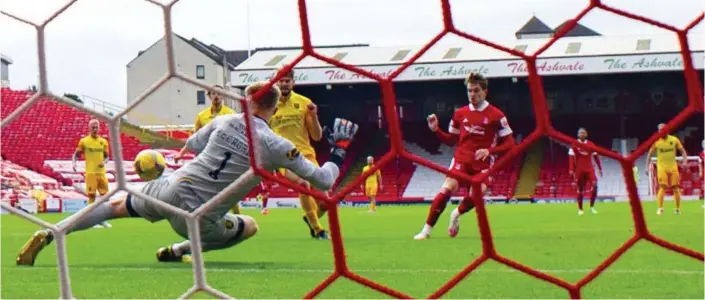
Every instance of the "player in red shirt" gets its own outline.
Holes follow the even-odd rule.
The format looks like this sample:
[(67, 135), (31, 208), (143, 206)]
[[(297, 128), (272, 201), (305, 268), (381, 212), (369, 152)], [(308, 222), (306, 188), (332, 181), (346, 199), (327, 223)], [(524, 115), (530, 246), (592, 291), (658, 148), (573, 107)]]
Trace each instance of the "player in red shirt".
[[(438, 118), (434, 113), (427, 118), (429, 128), (442, 142), (451, 146), (457, 145), (451, 165), (449, 169), (463, 172), (469, 175), (473, 175), (483, 172), (487, 172), (494, 160), (494, 156), (505, 152), (512, 148), (515, 144), (511, 129), (503, 112), (485, 100), (488, 89), (488, 81), (484, 76), (472, 72), (465, 80), (469, 101), (469, 105), (456, 110), (449, 126), (449, 134), (438, 129)], [(458, 187), (458, 181), (450, 177), (447, 177), (440, 191), (432, 202), (426, 222), (421, 232), (415, 235), (413, 239), (420, 240), (429, 238), (433, 227), (444, 210), (451, 195)], [(470, 196), (466, 196), (452, 212), (449, 228), (449, 235), (454, 238), (459, 232), (459, 216), (475, 208)], [(489, 179), (482, 184), (483, 195), (489, 183)]]
[(591, 190), (590, 203), (590, 209), (593, 214), (597, 213), (594, 207), (597, 194), (597, 179), (595, 176), (595, 170), (592, 162), (593, 158), (598, 168), (601, 178), (603, 174), (600, 158), (597, 153), (583, 147), (582, 145), (590, 145), (595, 146), (592, 142), (587, 140), (587, 130), (581, 127), (578, 131), (578, 138), (571, 146), (569, 150), (569, 172), (576, 182), (578, 188), (577, 199), (579, 209), (577, 215), (583, 215), (583, 204), (582, 206), (584, 192), (586, 187)]
[(262, 197), (262, 207), (261, 212), (263, 215), (267, 215), (268, 213), (267, 207), (269, 195), (269, 189), (267, 184), (265, 184), (265, 181), (261, 181), (263, 182), (260, 182), (260, 194)]

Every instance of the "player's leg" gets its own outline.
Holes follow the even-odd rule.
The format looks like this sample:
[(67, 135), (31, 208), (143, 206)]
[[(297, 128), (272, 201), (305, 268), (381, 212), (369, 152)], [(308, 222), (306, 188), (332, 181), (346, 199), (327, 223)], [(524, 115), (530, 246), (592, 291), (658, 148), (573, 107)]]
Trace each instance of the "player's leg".
[(680, 212), (681, 197), (680, 182), (680, 178), (678, 168), (677, 170), (677, 167), (670, 171), (670, 180), (669, 184), (671, 187), (673, 192), (674, 204), (675, 207), (674, 212), (675, 214), (679, 214)]
[[(258, 226), (256, 222), (252, 217), (244, 215), (227, 214), (220, 219), (214, 222), (208, 219), (202, 219), (200, 223), (202, 248), (202, 252), (229, 248), (238, 244), (254, 236), (258, 231)], [(186, 262), (190, 261), (190, 255), (192, 251), (192, 243), (188, 240), (184, 241), (160, 248), (157, 252), (157, 260), (163, 262)], [(170, 219), (170, 222), (175, 231), (188, 239), (188, 229), (185, 222), (179, 218), (175, 218), (173, 223)]]
[[(304, 212), (303, 220), (306, 224), (308, 226), (311, 237), (322, 239), (327, 239), (327, 234), (323, 226), (320, 222), (319, 215), (319, 207), (317, 201), (311, 196), (304, 194), (299, 194), (300, 203)], [(288, 180), (294, 183), (303, 185), (308, 188), (311, 187), (310, 183), (302, 179), (292, 172), (288, 170), (284, 170), (284, 175)]]
[(94, 203), (96, 198), (98, 184), (96, 174), (89, 173), (85, 173), (85, 178), (86, 194), (88, 198), (88, 204), (90, 205)]
[(596, 200), (598, 190), (597, 187), (597, 179), (594, 173), (588, 173), (588, 180), (587, 185), (590, 189), (590, 209), (592, 214), (596, 214), (597, 212), (595, 208), (594, 207)]
[(657, 179), (659, 187), (657, 194), (657, 215), (663, 214), (664, 204), (665, 191), (668, 186), (668, 173), (662, 168), (658, 168), (657, 173)]
[[(66, 234), (87, 229), (107, 220), (128, 217), (137, 217), (130, 205), (130, 196), (103, 202), (98, 204), (85, 207), (82, 210), (57, 224), (60, 227), (66, 227)], [(31, 238), (24, 244), (16, 258), (16, 264), (32, 266), (41, 250), (52, 242), (54, 238), (53, 232), (48, 229), (43, 229), (35, 232)], [(76, 221), (76, 217), (80, 212), (91, 209), (82, 219)]]
[[(431, 230), (436, 224), (438, 219), (445, 209), (446, 205), (452, 194), (452, 193), (456, 191), (458, 187), (458, 181), (450, 177), (447, 177), (440, 191), (432, 201), (427, 217), (426, 221), (420, 233), (415, 235), (413, 239), (422, 240), (430, 237)], [(455, 165), (451, 162), (451, 166)]]
[(261, 213), (265, 215), (269, 214), (268, 213), (268, 208), (267, 210), (268, 202), (269, 197), (267, 195), (263, 195), (262, 202), (262, 206)]
[(372, 186), (366, 186), (366, 195), (368, 196), (369, 200), (370, 209), (369, 212), (376, 212), (376, 202), (377, 186), (374, 186), (370, 185)]
[(239, 202), (237, 203), (231, 208), (231, 212), (234, 214), (239, 214), (241, 213), (240, 209), (240, 205)]
[(582, 215), (583, 213), (583, 202), (584, 194), (587, 178), (586, 174), (582, 172), (576, 174), (577, 193), (576, 197), (576, 201), (578, 205), (578, 215)]
[[(451, 213), (448, 231), (450, 237), (455, 237), (459, 232), (459, 225), (460, 217), (475, 208), (475, 204), (472, 198), (472, 188), (470, 187), (467, 194), (460, 203)], [(491, 179), (488, 177), (481, 185), (481, 195), (484, 195), (489, 185)]]
[[(106, 195), (109, 191), (109, 183), (108, 181), (105, 173), (102, 173), (97, 175), (97, 190), (100, 196), (102, 196)], [(111, 228), (112, 226), (111, 224), (106, 221), (102, 222), (98, 224), (106, 228)]]

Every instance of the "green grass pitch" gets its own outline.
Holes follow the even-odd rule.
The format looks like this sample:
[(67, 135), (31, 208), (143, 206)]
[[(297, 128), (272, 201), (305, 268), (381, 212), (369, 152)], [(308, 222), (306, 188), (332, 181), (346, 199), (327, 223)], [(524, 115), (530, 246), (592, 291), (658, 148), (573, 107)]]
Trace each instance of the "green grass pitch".
[[(349, 267), (359, 274), (415, 297), (426, 298), (482, 252), (474, 212), (463, 217), (460, 235), (454, 239), (448, 238), (446, 230), (449, 211), (445, 213), (430, 240), (416, 242), (411, 238), (423, 225), (428, 206), (381, 206), (376, 214), (368, 214), (365, 208), (341, 208), (343, 234)], [(495, 242), (500, 254), (574, 283), (584, 276), (631, 236), (633, 231), (630, 209), (627, 203), (598, 203), (599, 214), (577, 216), (575, 204), (533, 205), (487, 205)], [(92, 229), (72, 234), (67, 241), (68, 257), (73, 296), (77, 298), (176, 298), (193, 285), (191, 264), (159, 264), (154, 257), (157, 248), (180, 240), (165, 222), (151, 224), (143, 220), (113, 220), (111, 229)], [(233, 248), (206, 253), (207, 282), (212, 286), (237, 298), (300, 298), (332, 272), (333, 262), (331, 243), (310, 239), (298, 209), (271, 209), (269, 215), (263, 217), (255, 210), (244, 210), (256, 218), (260, 225), (260, 232), (253, 238)], [(582, 291), (584, 298), (704, 298), (703, 264), (699, 261), (659, 247), (642, 240)], [(10, 214), (2, 217), (2, 298), (58, 298), (59, 290), (55, 242), (44, 250), (33, 267), (16, 267), (15, 254), (37, 226)], [(493, 262), (484, 264), (448, 293), (445, 298), (569, 298), (566, 291)], [(644, 202), (648, 226), (653, 233), (670, 241), (703, 252), (703, 201), (684, 201), (682, 215), (671, 214), (672, 202), (667, 202), (667, 214), (655, 216), (655, 202)], [(389, 298), (345, 279), (339, 279), (318, 297), (323, 298)], [(42, 218), (54, 222), (67, 215), (43, 214)], [(197, 297), (213, 298), (199, 293)]]

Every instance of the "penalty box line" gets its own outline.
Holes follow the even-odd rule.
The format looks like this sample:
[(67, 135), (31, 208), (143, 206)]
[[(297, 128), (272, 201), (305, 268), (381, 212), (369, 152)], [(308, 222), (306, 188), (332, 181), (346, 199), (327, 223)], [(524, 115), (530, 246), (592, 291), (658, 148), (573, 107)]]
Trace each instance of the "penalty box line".
[[(239, 269), (229, 268), (220, 268), (206, 267), (206, 272), (225, 273), (268, 273), (272, 272), (285, 273), (332, 273), (333, 269), (279, 268), (243, 268)], [(184, 267), (111, 267), (103, 266), (99, 267), (83, 266), (69, 266), (69, 270), (102, 271), (133, 272), (158, 271), (179, 271), (191, 272), (193, 271), (189, 264), (184, 264)], [(611, 270), (609, 268), (602, 273), (625, 274), (660, 274), (683, 275), (701, 275), (705, 274), (705, 270), (690, 270), (680, 269), (660, 270), (638, 269), (615, 269)], [(461, 269), (387, 269), (383, 268), (377, 269), (354, 269), (353, 267), (352, 271), (359, 273), (458, 273)], [(539, 271), (547, 273), (589, 273), (594, 269), (539, 269)], [(521, 272), (513, 269), (476, 269), (473, 273), (519, 273)], [(30, 270), (38, 268), (42, 269), (47, 268), (55, 269), (57, 266), (36, 266), (32, 268), (16, 268), (13, 270)]]

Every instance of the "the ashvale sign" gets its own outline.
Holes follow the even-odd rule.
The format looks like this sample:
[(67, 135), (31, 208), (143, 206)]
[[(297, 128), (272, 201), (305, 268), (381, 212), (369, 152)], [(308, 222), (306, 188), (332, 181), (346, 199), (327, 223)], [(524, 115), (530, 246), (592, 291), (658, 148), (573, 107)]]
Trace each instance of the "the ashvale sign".
[[(538, 73), (542, 75), (561, 75), (638, 72), (669, 71), (683, 70), (684, 62), (680, 53), (671, 53), (667, 54), (654, 54), (619, 56), (556, 58), (538, 59), (537, 64)], [(524, 60), (477, 61), (440, 63), (424, 63), (412, 65), (399, 75), (396, 80), (401, 81), (461, 79), (473, 72), (478, 72), (488, 77), (520, 77), (527, 76), (527, 66)], [(326, 84), (371, 82), (374, 81), (362, 75), (343, 69), (335, 67), (315, 67), (311, 68), (297, 68), (296, 79), (297, 84)], [(231, 83), (235, 86), (244, 86), (257, 81), (268, 80), (272, 78), (274, 69), (266, 70), (238, 70), (231, 72)], [(366, 66), (360, 67), (371, 73), (386, 77), (393, 73), (401, 65), (381, 65), (379, 66)], [(703, 52), (691, 53), (696, 69), (703, 70)]]

